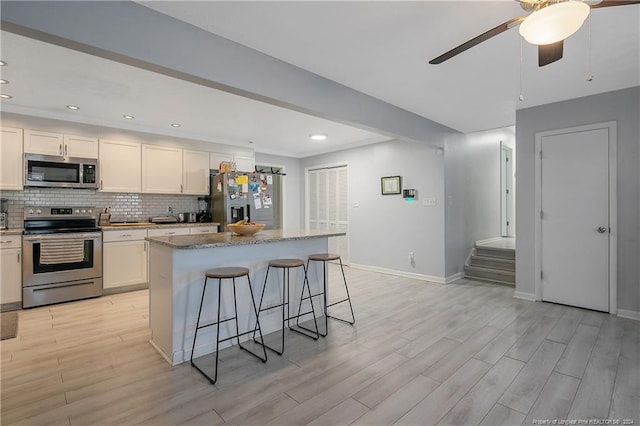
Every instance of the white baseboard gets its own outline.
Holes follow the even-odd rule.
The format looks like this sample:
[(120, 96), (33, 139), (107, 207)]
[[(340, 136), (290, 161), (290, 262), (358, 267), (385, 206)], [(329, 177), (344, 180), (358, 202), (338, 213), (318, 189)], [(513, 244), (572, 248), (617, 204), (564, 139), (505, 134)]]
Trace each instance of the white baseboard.
[(514, 294), (514, 298), (516, 298), (531, 301), (537, 301), (536, 296), (535, 294), (518, 291), (515, 291)]
[(451, 275), (445, 278), (445, 283), (448, 284), (458, 280), (463, 279), (465, 275), (464, 272), (458, 272), (458, 273)]
[(437, 284), (446, 284), (461, 278), (456, 274), (449, 277), (441, 277), (431, 276), (423, 274), (413, 273), (409, 272), (377, 267), (367, 265), (363, 265), (351, 263), (349, 266), (352, 268), (357, 269), (404, 277), (409, 278), (425, 281)]
[(640, 313), (639, 311), (635, 311), (622, 309), (618, 309), (617, 312), (617, 316), (624, 318), (640, 321)]

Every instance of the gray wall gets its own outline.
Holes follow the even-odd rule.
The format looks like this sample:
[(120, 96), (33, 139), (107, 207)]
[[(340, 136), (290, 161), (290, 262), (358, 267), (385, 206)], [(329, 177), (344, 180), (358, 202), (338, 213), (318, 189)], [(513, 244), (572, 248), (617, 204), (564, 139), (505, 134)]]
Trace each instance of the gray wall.
[(640, 312), (640, 276), (639, 272), (640, 254), (640, 124), (640, 87), (625, 89), (517, 111), (516, 120), (517, 179), (516, 184), (517, 198), (516, 215), (517, 219), (516, 232), (517, 236), (516, 291), (535, 294), (534, 259), (534, 186), (534, 156), (535, 132), (564, 128), (608, 121), (617, 121), (617, 139), (618, 239), (618, 308)]
[[(349, 225), (350, 263), (441, 278), (445, 278), (444, 179), (444, 162), (442, 151), (422, 143), (394, 140), (373, 145), (301, 159), (302, 170), (308, 167), (348, 162), (350, 179), (349, 196)], [(395, 175), (402, 176), (402, 187), (418, 189), (418, 199), (413, 203), (408, 203), (399, 195), (381, 195), (380, 177)], [(424, 207), (421, 201), (427, 197), (434, 197), (437, 201), (437, 207)], [(409, 264), (407, 255), (410, 251), (415, 253), (415, 265)], [(359, 202), (359, 208), (352, 207), (355, 200)], [(304, 198), (300, 200), (304, 207)]]
[(501, 214), (501, 202), (500, 198), (501, 180), (500, 162), (501, 156), (501, 141), (513, 149), (515, 142), (515, 126), (501, 128), (450, 137), (445, 143), (445, 184), (447, 199), (445, 224), (446, 230), (446, 271), (448, 276), (462, 271), (462, 267), (475, 241), (501, 236), (500, 218)]

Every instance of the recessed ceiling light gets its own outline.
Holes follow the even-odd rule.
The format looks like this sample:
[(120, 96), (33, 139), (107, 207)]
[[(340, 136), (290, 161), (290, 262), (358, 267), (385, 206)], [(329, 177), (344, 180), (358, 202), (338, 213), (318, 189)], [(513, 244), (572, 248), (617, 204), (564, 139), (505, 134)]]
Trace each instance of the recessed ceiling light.
[(0, 60), (0, 66), (4, 66), (8, 64), (7, 62)]
[(176, 128), (181, 127), (181, 124), (179, 123), (172, 123), (171, 126)]
[(124, 118), (128, 120), (131, 120), (135, 118), (134, 116), (130, 115), (123, 115), (123, 119)]
[(327, 139), (328, 135), (323, 133), (314, 133), (309, 135), (312, 140), (318, 141), (322, 141)]
[(0, 98), (3, 99), (12, 99), (12, 96), (7, 94), (0, 94)]
[(67, 109), (75, 111), (81, 109), (77, 106), (73, 105), (67, 105), (66, 107)]
[(8, 84), (9, 82), (9, 81), (4, 79), (0, 79), (0, 84)]

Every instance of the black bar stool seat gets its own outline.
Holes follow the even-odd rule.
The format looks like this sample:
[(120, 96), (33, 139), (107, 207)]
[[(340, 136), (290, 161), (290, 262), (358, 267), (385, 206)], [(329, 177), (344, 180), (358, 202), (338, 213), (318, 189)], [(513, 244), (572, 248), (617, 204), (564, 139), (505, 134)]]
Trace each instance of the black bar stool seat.
[[(250, 279), (248, 268), (231, 266), (233, 267), (221, 267), (208, 270), (205, 273), (205, 277), (196, 327), (192, 348), (190, 361), (191, 365), (206, 377), (212, 384), (216, 384), (218, 373), (219, 343), (236, 338), (239, 347), (259, 359), (263, 362), (267, 362), (267, 355), (263, 345), (263, 356), (258, 355), (241, 345), (239, 337), (253, 332), (255, 338), (255, 332), (258, 331), (262, 341), (262, 333)], [(194, 362), (194, 354), (198, 330), (215, 325), (216, 325), (216, 346), (215, 371), (213, 379)], [(251, 303), (253, 311), (256, 316), (256, 327), (252, 330), (240, 333), (238, 320), (237, 296), (235, 279), (246, 276), (251, 298)], [(200, 325), (200, 321), (204, 299), (209, 279), (218, 279), (217, 321), (208, 324)], [(222, 293), (222, 279), (231, 279), (232, 283), (234, 304), (234, 316), (229, 318), (223, 319), (220, 318)], [(220, 339), (220, 323), (235, 320), (236, 334), (224, 339)]]
[[(282, 308), (281, 351), (262, 343), (263, 346), (280, 355), (284, 354), (285, 342), (284, 336), (285, 326), (292, 331), (307, 337), (317, 340), (319, 336), (316, 317), (312, 299), (304, 296), (306, 287), (309, 295), (311, 294), (307, 276), (307, 269), (304, 260), (291, 258), (269, 260), (257, 314), (276, 308)], [(301, 313), (302, 300), (297, 315), (292, 315), (290, 308), (290, 269), (302, 267), (304, 272), (303, 285), (301, 299), (309, 299), (311, 306), (311, 311)], [(282, 292), (282, 299), (281, 303), (266, 308), (262, 308), (263, 301), (269, 274), (271, 268), (283, 269)], [(311, 334), (292, 327), (290, 319), (299, 319), (299, 317), (312, 313), (316, 331), (306, 328)]]
[[(308, 256), (307, 265), (307, 272), (309, 267), (309, 262), (314, 261), (323, 263), (323, 291), (309, 296), (309, 297), (301, 299), (301, 301), (310, 298), (322, 296), (324, 303), (325, 331), (324, 333), (320, 333), (321, 336), (326, 337), (328, 333), (328, 318), (332, 318), (352, 325), (355, 323), (355, 318), (349, 292), (340, 255), (332, 253), (316, 253)], [(346, 298), (336, 301), (332, 303), (328, 303), (327, 296), (327, 287), (328, 283), (327, 270), (327, 262), (336, 260), (339, 261), (346, 293)], [(351, 320), (348, 320), (330, 315), (328, 314), (328, 308), (344, 302), (348, 302), (351, 315)], [(300, 326), (301, 328), (306, 329), (305, 327)]]

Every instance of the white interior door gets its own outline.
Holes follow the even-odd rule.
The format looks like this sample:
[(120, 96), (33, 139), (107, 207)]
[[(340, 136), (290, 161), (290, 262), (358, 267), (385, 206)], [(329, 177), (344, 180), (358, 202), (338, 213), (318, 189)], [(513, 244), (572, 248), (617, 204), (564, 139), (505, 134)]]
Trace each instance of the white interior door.
[(513, 218), (514, 211), (513, 206), (513, 168), (512, 149), (501, 143), (501, 235), (504, 237), (513, 237), (515, 233), (513, 223), (514, 223)]
[[(306, 208), (307, 228), (314, 230), (321, 230), (338, 231), (348, 233), (348, 166), (338, 166), (311, 170), (307, 170), (307, 203)], [(344, 264), (349, 264), (349, 253), (348, 236), (329, 238), (329, 251), (340, 255)]]
[(542, 300), (609, 312), (610, 274), (610, 232), (609, 131), (606, 127), (588, 130), (546, 135), (540, 138), (541, 215), (540, 232)]

